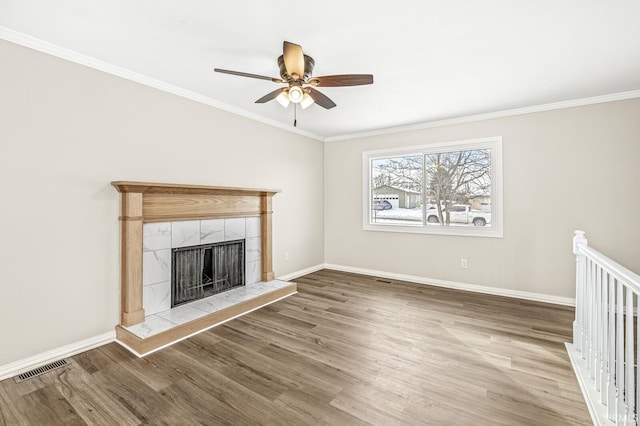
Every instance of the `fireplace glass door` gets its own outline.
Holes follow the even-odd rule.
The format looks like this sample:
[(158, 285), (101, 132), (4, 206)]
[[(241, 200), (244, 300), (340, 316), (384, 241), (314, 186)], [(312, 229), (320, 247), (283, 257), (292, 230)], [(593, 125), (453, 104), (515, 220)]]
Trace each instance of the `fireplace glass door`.
[(244, 268), (245, 262), (245, 241), (240, 240), (172, 249), (172, 295), (171, 306), (173, 307), (219, 293), (245, 284)]

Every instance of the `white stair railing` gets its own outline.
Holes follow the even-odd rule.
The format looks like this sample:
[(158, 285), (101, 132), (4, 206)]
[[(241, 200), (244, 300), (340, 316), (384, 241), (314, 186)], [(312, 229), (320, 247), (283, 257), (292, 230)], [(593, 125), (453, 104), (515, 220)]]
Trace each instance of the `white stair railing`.
[(573, 250), (576, 257), (576, 299), (575, 320), (573, 324), (573, 343), (566, 346), (591, 414), (595, 424), (637, 425), (640, 405), (640, 394), (637, 387), (640, 382), (640, 369), (636, 368), (640, 355), (640, 325), (634, 311), (638, 305), (640, 290), (640, 276), (605, 256), (589, 246), (584, 231), (575, 231)]

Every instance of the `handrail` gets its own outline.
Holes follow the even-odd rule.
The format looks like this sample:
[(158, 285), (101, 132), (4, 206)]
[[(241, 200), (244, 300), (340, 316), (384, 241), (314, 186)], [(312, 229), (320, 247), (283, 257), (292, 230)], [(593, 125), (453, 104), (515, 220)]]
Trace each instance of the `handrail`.
[(628, 287), (629, 285), (635, 293), (640, 294), (640, 275), (632, 271), (611, 259), (595, 249), (586, 245), (580, 244), (577, 248), (580, 254), (584, 255), (589, 258), (594, 260), (611, 274), (616, 276), (617, 279), (624, 282)]

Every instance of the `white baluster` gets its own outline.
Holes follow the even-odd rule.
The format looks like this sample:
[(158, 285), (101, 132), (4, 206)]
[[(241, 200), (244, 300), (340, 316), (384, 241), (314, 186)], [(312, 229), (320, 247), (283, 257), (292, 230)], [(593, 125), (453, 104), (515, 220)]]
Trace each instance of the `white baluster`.
[[(583, 310), (582, 317), (583, 315), (582, 330), (582, 344), (583, 358), (588, 359), (589, 350), (588, 341), (589, 341), (588, 334), (589, 303), (590, 297), (587, 274), (589, 269), (588, 266), (588, 261), (585, 257), (583, 264), (582, 277), (581, 277), (583, 284), (583, 294), (585, 299), (583, 305)], [(587, 360), (587, 368), (590, 366)]]
[(608, 364), (609, 360), (608, 324), (609, 319), (608, 310), (608, 301), (609, 295), (607, 277), (608, 279), (608, 275), (601, 267), (599, 277), (601, 285), (602, 302), (601, 307), (601, 328), (602, 332), (601, 347), (601, 356), (602, 368), (600, 374), (600, 402), (605, 405), (607, 404), (608, 380), (608, 374), (609, 368)]
[(594, 339), (593, 343), (594, 351), (594, 373), (596, 390), (600, 392), (600, 380), (602, 364), (602, 346), (601, 342), (602, 334), (601, 323), (602, 325), (601, 316), (601, 302), (602, 296), (601, 292), (600, 267), (594, 263), (592, 266), (593, 270), (592, 277), (594, 288), (595, 297), (594, 302)]
[(625, 359), (626, 371), (626, 376), (625, 380), (626, 384), (625, 400), (627, 419), (627, 424), (635, 424), (633, 417), (635, 412), (635, 382), (634, 359), (634, 339), (633, 316), (633, 304), (634, 294), (630, 288), (626, 287), (626, 309), (625, 313), (626, 325), (625, 323), (626, 331), (625, 343), (626, 349)]
[(625, 376), (624, 365), (624, 326), (623, 319), (624, 315), (623, 294), (623, 284), (616, 279), (617, 287), (616, 338), (617, 343), (616, 354), (616, 389), (617, 393), (616, 397), (617, 403), (617, 407), (616, 420), (624, 418), (625, 413), (624, 396), (623, 398)]
[(616, 360), (615, 354), (616, 350), (616, 280), (611, 276), (609, 276), (609, 358), (609, 367), (607, 395), (608, 419), (615, 422), (616, 412), (616, 390), (615, 386)]
[(595, 333), (595, 295), (594, 272), (595, 264), (591, 259), (587, 259), (587, 277), (588, 299), (588, 305), (589, 305), (587, 326), (588, 330), (588, 351), (587, 362), (589, 373), (589, 377), (594, 380), (595, 376), (595, 348), (596, 344)]
[[(640, 315), (636, 315), (636, 324), (637, 334), (636, 339), (637, 345), (637, 350), (636, 363), (640, 365), (640, 323), (639, 319)], [(637, 424), (639, 418), (638, 411), (640, 411), (640, 390), (636, 394), (636, 407), (635, 420)], [(637, 372), (636, 379), (636, 384), (640, 384), (640, 368), (636, 368)], [(640, 295), (636, 300), (636, 305), (640, 304)]]

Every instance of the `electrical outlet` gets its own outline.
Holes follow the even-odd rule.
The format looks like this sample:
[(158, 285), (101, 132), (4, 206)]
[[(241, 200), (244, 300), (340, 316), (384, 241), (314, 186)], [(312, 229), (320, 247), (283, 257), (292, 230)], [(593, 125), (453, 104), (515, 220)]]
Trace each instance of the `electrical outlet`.
[(289, 253), (285, 253), (284, 259), (285, 261), (289, 261), (290, 260), (290, 256)]
[(465, 269), (469, 266), (468, 265), (467, 259), (463, 258), (462, 258), (460, 262), (460, 267), (464, 269)]

